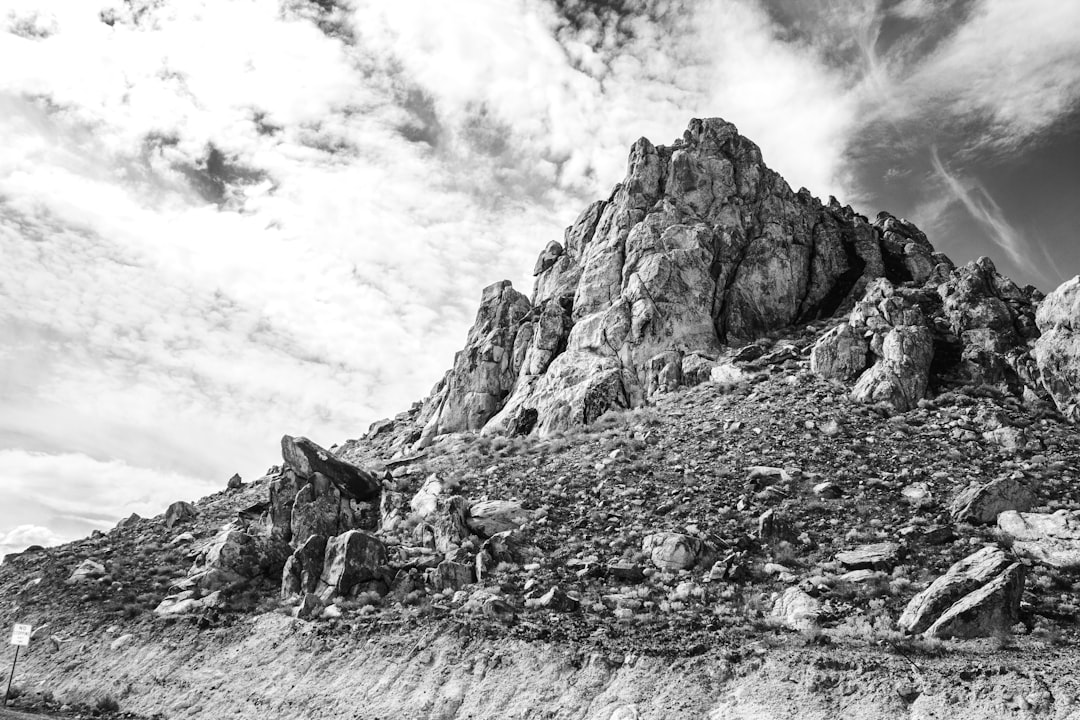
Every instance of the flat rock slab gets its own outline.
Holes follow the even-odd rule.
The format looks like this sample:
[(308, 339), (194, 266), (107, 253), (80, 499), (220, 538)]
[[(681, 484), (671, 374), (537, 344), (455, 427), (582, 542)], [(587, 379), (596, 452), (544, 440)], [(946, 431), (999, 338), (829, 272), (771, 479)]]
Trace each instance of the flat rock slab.
[(324, 475), (346, 496), (358, 500), (368, 500), (376, 498), (381, 490), (381, 483), (373, 474), (336, 458), (328, 451), (306, 438), (284, 435), (281, 441), (282, 456), (286, 465), (302, 478), (310, 480), (318, 473)]
[(1001, 513), (997, 518), (999, 530), (1014, 539), (1013, 550), (1018, 554), (1049, 566), (1061, 569), (1080, 569), (1080, 511), (1060, 510), (1054, 513), (1029, 513), (1010, 511)]
[(900, 544), (892, 542), (884, 542), (865, 545), (853, 550), (841, 552), (836, 555), (836, 559), (847, 570), (887, 570), (895, 566), (899, 562)]

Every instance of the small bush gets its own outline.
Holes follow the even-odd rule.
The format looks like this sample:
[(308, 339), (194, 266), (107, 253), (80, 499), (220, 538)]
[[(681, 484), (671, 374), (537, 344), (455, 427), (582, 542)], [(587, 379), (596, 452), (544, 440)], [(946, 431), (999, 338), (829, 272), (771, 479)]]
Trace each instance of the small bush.
[(98, 699), (96, 705), (96, 709), (101, 712), (110, 713), (115, 713), (119, 711), (119, 702), (110, 694), (106, 694)]

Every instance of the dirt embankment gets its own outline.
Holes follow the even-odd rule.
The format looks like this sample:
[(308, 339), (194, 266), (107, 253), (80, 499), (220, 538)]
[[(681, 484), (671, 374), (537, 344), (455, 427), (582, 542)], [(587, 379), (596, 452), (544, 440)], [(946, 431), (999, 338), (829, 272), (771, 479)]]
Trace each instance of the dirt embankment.
[(182, 625), (152, 639), (103, 634), (100, 638), (54, 648), (42, 643), (21, 662), (16, 680), (26, 691), (49, 691), (63, 701), (91, 703), (106, 692), (117, 698), (124, 711), (167, 718), (437, 719), (573, 718), (577, 720), (798, 718), (804, 720), (843, 718), (964, 718), (1031, 717), (1080, 720), (1080, 654), (1073, 649), (1037, 658), (1020, 650), (1011, 661), (1008, 653), (961, 649), (940, 657), (906, 657), (874, 648), (749, 648), (741, 652), (712, 650), (692, 658), (671, 658), (589, 653), (541, 642), (477, 638), (447, 625), (397, 634), (329, 636), (316, 625), (271, 612), (229, 628), (200, 630)]

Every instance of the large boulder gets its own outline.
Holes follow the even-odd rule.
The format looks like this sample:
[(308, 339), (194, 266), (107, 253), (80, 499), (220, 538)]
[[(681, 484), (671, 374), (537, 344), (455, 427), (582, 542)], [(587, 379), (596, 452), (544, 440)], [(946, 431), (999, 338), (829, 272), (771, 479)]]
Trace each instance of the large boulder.
[(796, 586), (783, 591), (775, 601), (770, 616), (786, 627), (793, 630), (808, 630), (816, 625), (823, 610), (821, 602)]
[(286, 598), (307, 593), (314, 593), (317, 589), (319, 580), (322, 574), (327, 541), (327, 537), (320, 535), (312, 535), (305, 540), (286, 561), (282, 574), (281, 596)]
[(925, 632), (927, 637), (950, 638), (963, 638), (986, 637), (1008, 632), (1019, 620), (1020, 603), (1023, 594), (1025, 570), (1021, 563), (1013, 563), (983, 586), (964, 596), (941, 615)]
[(987, 546), (951, 566), (945, 574), (939, 577), (925, 589), (914, 596), (905, 609), (898, 622), (900, 629), (913, 634), (922, 633), (932, 625), (952, 606), (963, 597), (985, 585), (1005, 570), (1011, 563), (1003, 551), (995, 546)]
[(950, 511), (954, 521), (978, 524), (994, 523), (1000, 513), (1007, 511), (1025, 511), (1031, 508), (1036, 498), (1034, 491), (1024, 481), (1014, 478), (1000, 478), (987, 483), (970, 486), (958, 494), (951, 504)]
[(1041, 335), (1035, 344), (1034, 353), (1042, 384), (1063, 414), (1073, 422), (1080, 421), (1080, 275), (1063, 284), (1045, 298), (1038, 308), (1036, 319)]
[(466, 521), (468, 528), (473, 532), (483, 537), (488, 538), (502, 532), (518, 529), (527, 520), (528, 512), (524, 510), (519, 502), (499, 500), (488, 500), (474, 503), (470, 506)]
[(997, 524), (1002, 533), (1013, 539), (1013, 551), (1020, 555), (1049, 566), (1065, 570), (1080, 570), (1080, 511), (1059, 510), (1054, 513), (1031, 513), (1011, 511), (1002, 512), (997, 518)]
[(184, 501), (178, 501), (171, 504), (166, 511), (165, 516), (165, 524), (167, 528), (171, 528), (180, 523), (188, 521), (197, 517), (199, 513), (198, 510), (192, 503)]
[(246, 581), (261, 577), (279, 577), (289, 553), (289, 547), (271, 536), (253, 535), (228, 524), (198, 554), (189, 574), (189, 579), (206, 591), (213, 591), (234, 586)]
[(657, 568), (664, 570), (678, 570), (689, 569), (695, 566), (701, 558), (705, 549), (703, 541), (695, 537), (673, 532), (662, 532), (648, 535), (643, 539), (642, 550), (646, 553)]
[(377, 499), (381, 489), (381, 482), (371, 473), (339, 459), (307, 438), (284, 435), (281, 441), (282, 456), (286, 466), (292, 469), (299, 478), (309, 481), (319, 474), (327, 478), (339, 491), (345, 497), (361, 501)]
[(386, 547), (375, 535), (361, 530), (351, 530), (327, 540), (322, 572), (316, 588), (317, 595), (325, 602), (338, 595), (348, 597), (364, 591), (374, 591), (384, 595), (388, 588)]

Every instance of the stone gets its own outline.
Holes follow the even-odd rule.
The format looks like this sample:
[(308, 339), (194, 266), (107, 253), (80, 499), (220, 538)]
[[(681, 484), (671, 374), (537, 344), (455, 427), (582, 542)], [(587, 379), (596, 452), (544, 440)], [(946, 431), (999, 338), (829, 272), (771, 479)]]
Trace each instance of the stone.
[(923, 482), (918, 482), (906, 486), (901, 490), (901, 494), (904, 500), (916, 508), (920, 508), (929, 506), (933, 504), (933, 495), (927, 483)]
[(380, 497), (379, 518), (379, 530), (384, 533), (394, 530), (406, 519), (404, 510), (406, 506), (405, 494), (397, 491), (384, 491)]
[(474, 569), (471, 565), (444, 559), (436, 568), (429, 570), (429, 582), (436, 591), (457, 590), (475, 581)]
[(1001, 427), (983, 433), (984, 440), (1009, 450), (1016, 450), (1021, 449), (1027, 446), (1029, 442), (1027, 434), (1023, 429), (1014, 427)]
[(502, 563), (513, 563), (518, 560), (519, 546), (514, 531), (504, 531), (493, 535), (483, 542), (475, 559), (476, 577), (478, 581), (488, 577), (490, 573)]
[(815, 495), (823, 499), (837, 499), (842, 497), (842, 491), (840, 487), (834, 483), (826, 481), (814, 485), (812, 490)]
[(443, 491), (443, 483), (436, 474), (430, 474), (410, 501), (409, 505), (413, 513), (421, 519), (425, 519), (435, 512), (439, 498)]
[(389, 585), (386, 576), (387, 551), (385, 545), (373, 534), (360, 530), (350, 530), (327, 540), (322, 573), (318, 582), (316, 593), (325, 602), (338, 595), (348, 597), (364, 591), (374, 591), (385, 595)]
[(555, 241), (550, 241), (538, 258), (534, 266), (533, 275), (537, 276), (543, 273), (552, 267), (564, 253), (564, 249), (562, 245)]
[[(505, 280), (484, 288), (475, 322), (468, 334), (465, 348), (456, 355), (453, 368), (444, 376), (422, 408), (420, 418), (423, 425), (422, 443), (436, 436), (453, 432), (480, 430), (499, 409), (515, 384), (520, 366), (515, 367), (515, 345), (524, 326), (520, 323), (533, 308), (527, 297), (515, 290), (510, 282)], [(524, 362), (525, 347), (520, 352), (519, 362)]]
[(287, 560), (282, 572), (281, 594), (282, 598), (286, 598), (305, 593), (315, 593), (322, 573), (327, 541), (327, 537), (320, 535), (312, 535), (307, 538), (294, 552)]
[(375, 510), (369, 503), (355, 500), (345, 494), (325, 476), (316, 472), (311, 480), (298, 491), (293, 502), (290, 523), (292, 545), (297, 548), (313, 535), (332, 537), (351, 529), (375, 530), (376, 526)]
[(165, 526), (170, 529), (179, 523), (188, 521), (198, 516), (198, 510), (192, 503), (184, 501), (178, 501), (171, 504), (168, 508), (165, 514)]
[(986, 546), (951, 566), (945, 574), (939, 577), (925, 589), (915, 595), (906, 607), (897, 623), (900, 629), (909, 633), (916, 634), (924, 632), (961, 598), (978, 589), (1003, 572), (1011, 563), (1004, 552), (995, 546)]
[(287, 469), (271, 480), (270, 489), (269, 509), (272, 537), (286, 544), (292, 540), (292, 512), (296, 496), (301, 488), (307, 481), (301, 479), (292, 469)]
[(900, 544), (892, 542), (882, 542), (862, 546), (853, 550), (837, 553), (836, 559), (846, 570), (859, 570), (863, 569), (878, 570), (890, 570), (899, 562)]
[(773, 509), (770, 509), (761, 514), (758, 519), (757, 538), (764, 540), (790, 540), (794, 538), (795, 534), (791, 525), (787, 520)]
[(241, 477), (238, 473), (229, 478), (227, 485), (227, 489), (239, 489), (243, 487), (243, 482)]
[(429, 519), (429, 526), (431, 530), (430, 546), (438, 552), (444, 553), (450, 550), (452, 546), (458, 546), (472, 535), (467, 523), (468, 501), (460, 496), (453, 496), (448, 498), (443, 497), (439, 498), (436, 511)]
[(1064, 283), (1048, 295), (1039, 306), (1036, 317), (1037, 326), (1041, 334), (1035, 343), (1033, 353), (1038, 369), (1040, 382), (1064, 416), (1073, 422), (1080, 421), (1080, 275)]
[(1009, 510), (1025, 512), (1035, 504), (1036, 495), (1024, 481), (1012, 478), (1000, 478), (984, 484), (969, 487), (956, 496), (950, 506), (950, 514), (955, 522), (967, 522), (975, 524), (994, 523), (1000, 513)]
[(252, 535), (227, 524), (198, 555), (188, 575), (189, 579), (205, 591), (215, 591), (237, 585), (254, 578), (268, 576), (277, 580), (290, 553), (288, 547), (272, 537)]
[(858, 377), (870, 366), (870, 355), (869, 342), (864, 333), (847, 322), (828, 331), (816, 342), (811, 351), (810, 360), (811, 371), (825, 378), (844, 380), (850, 380)]
[(642, 550), (647, 553), (655, 566), (663, 570), (674, 570), (689, 569), (695, 566), (703, 553), (705, 544), (698, 538), (674, 532), (662, 532), (648, 535), (643, 539)]
[(510, 501), (495, 500), (473, 503), (469, 508), (466, 520), (466, 524), (471, 531), (482, 537), (487, 538), (502, 532), (519, 529), (528, 517), (528, 512), (523, 509), (520, 503)]
[(376, 499), (381, 491), (381, 483), (372, 473), (340, 460), (307, 438), (284, 435), (281, 441), (282, 455), (285, 465), (293, 470), (299, 478), (310, 481), (318, 474), (324, 476), (344, 497), (360, 501)]
[(581, 603), (578, 599), (568, 595), (557, 586), (553, 586), (543, 595), (537, 599), (537, 606), (557, 612), (573, 612), (580, 609)]
[(186, 615), (195, 613), (203, 610), (203, 606), (199, 599), (194, 598), (194, 592), (190, 590), (167, 596), (161, 600), (155, 608), (154, 613), (159, 616), (165, 617)]
[(610, 578), (626, 583), (639, 583), (643, 581), (645, 577), (643, 570), (640, 565), (633, 563), (620, 563), (610, 563), (607, 567), (607, 573)]
[(295, 617), (302, 619), (311, 619), (319, 616), (324, 608), (324, 602), (319, 596), (313, 593), (305, 593), (300, 599), (300, 601), (293, 611)]
[(73, 571), (66, 582), (70, 584), (82, 583), (95, 581), (106, 575), (106, 569), (104, 565), (95, 560), (89, 558), (82, 561)]
[(117, 528), (126, 528), (133, 527), (139, 523), (143, 518), (136, 513), (132, 513), (132, 514), (118, 523)]
[(816, 626), (822, 611), (821, 602), (796, 586), (786, 589), (776, 600), (770, 615), (784, 626), (793, 630), (806, 630)]
[(1002, 533), (1014, 540), (1012, 548), (1015, 553), (1045, 565), (1063, 570), (1080, 570), (1080, 511), (1070, 511), (1062, 509), (1052, 513), (1033, 513), (1006, 511), (998, 515), (997, 524)]
[(1019, 563), (1013, 563), (986, 584), (962, 598), (941, 615), (924, 633), (927, 637), (948, 638), (962, 638), (985, 637), (1008, 631), (1019, 619), (1020, 603), (1024, 587), (1024, 566)]

